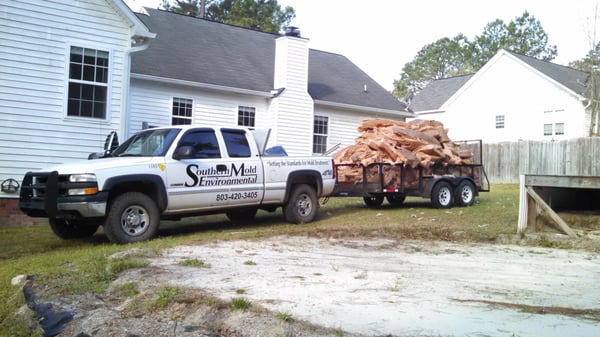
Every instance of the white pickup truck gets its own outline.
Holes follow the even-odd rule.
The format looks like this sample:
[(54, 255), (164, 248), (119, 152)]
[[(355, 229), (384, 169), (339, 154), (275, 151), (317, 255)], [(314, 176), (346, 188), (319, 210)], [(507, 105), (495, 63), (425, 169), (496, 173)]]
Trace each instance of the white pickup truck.
[(93, 235), (101, 224), (110, 242), (125, 243), (147, 240), (156, 235), (161, 219), (179, 219), (183, 217), (214, 213), (226, 213), (231, 221), (251, 220), (259, 209), (273, 211), (281, 205), (286, 220), (293, 223), (311, 222), (318, 212), (318, 197), (331, 195), (335, 183), (333, 164), (331, 157), (289, 157), (285, 155), (270, 155), (266, 149), (269, 130), (254, 130), (238, 127), (221, 127), (178, 126), (143, 130), (130, 138), (109, 154), (100, 159), (83, 161), (56, 166), (44, 172), (28, 172), (24, 177), (20, 193), (19, 208), (30, 217), (47, 217), (54, 234), (66, 239), (87, 237)]

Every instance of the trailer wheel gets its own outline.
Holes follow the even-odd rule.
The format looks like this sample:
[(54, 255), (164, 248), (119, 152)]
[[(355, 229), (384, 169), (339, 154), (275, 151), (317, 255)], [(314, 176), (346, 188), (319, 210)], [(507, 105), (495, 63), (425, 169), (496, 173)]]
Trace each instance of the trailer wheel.
[(159, 223), (159, 213), (158, 208), (153, 200), (148, 196), (142, 193), (136, 192), (129, 192), (116, 197), (110, 206), (109, 211), (104, 226), (105, 233), (111, 242), (123, 244), (148, 240), (154, 237), (158, 231)]
[(377, 207), (381, 206), (384, 200), (384, 196), (382, 195), (370, 195), (372, 196), (367, 196), (363, 197), (363, 200), (365, 204), (369, 207)]
[(402, 194), (388, 194), (386, 197), (387, 200), (390, 205), (395, 206), (400, 206), (404, 203), (406, 196)]
[(243, 210), (239, 210), (228, 212), (227, 211), (226, 215), (230, 221), (237, 224), (246, 221), (244, 222), (249, 222), (253, 220), (256, 215), (258, 210), (256, 209), (241, 209)]
[(286, 221), (298, 224), (311, 222), (315, 217), (317, 213), (319, 204), (318, 203), (318, 199), (316, 195), (316, 191), (308, 185), (304, 184), (293, 186), (292, 192), (286, 204), (284, 205), (283, 210)]
[(54, 234), (63, 239), (77, 239), (91, 237), (97, 230), (100, 224), (96, 221), (93, 220), (89, 221), (74, 220), (56, 219), (49, 219), (49, 224)]
[(448, 182), (440, 181), (433, 187), (431, 198), (431, 202), (434, 208), (451, 208), (454, 202), (452, 186)]
[(471, 181), (467, 180), (463, 180), (454, 190), (454, 194), (457, 205), (462, 207), (469, 206), (473, 205), (475, 196), (475, 186)]

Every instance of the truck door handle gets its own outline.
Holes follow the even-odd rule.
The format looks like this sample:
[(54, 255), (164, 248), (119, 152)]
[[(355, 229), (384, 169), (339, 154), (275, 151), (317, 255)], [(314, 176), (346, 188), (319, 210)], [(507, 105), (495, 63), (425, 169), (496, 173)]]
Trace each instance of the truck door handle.
[(216, 166), (216, 170), (219, 172), (227, 171), (227, 166), (223, 164), (219, 164)]

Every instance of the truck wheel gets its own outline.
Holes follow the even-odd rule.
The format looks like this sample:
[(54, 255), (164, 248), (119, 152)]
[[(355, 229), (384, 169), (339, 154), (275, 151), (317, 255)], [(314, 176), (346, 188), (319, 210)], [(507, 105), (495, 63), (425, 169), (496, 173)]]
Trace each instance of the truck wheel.
[(440, 181), (434, 186), (431, 197), (431, 202), (434, 208), (451, 208), (454, 202), (453, 197), (453, 192), (452, 187), (449, 183), (444, 181)]
[(464, 180), (455, 188), (454, 193), (455, 198), (457, 206), (470, 206), (474, 203), (475, 193), (475, 187), (472, 182), (468, 180)]
[(74, 220), (56, 219), (49, 219), (49, 223), (52, 231), (59, 237), (63, 239), (78, 239), (82, 238), (91, 237), (97, 230), (100, 224), (96, 221), (93, 220), (89, 221)]
[(123, 244), (148, 240), (155, 236), (159, 226), (159, 211), (154, 201), (145, 194), (137, 192), (130, 192), (117, 196), (110, 206), (109, 211), (104, 226), (105, 233), (111, 242)]
[(234, 223), (249, 222), (253, 220), (256, 215), (258, 210), (256, 209), (242, 209), (244, 210), (239, 210), (228, 212), (227, 211), (226, 215), (230, 221)]
[(284, 205), (283, 210), (286, 221), (293, 223), (307, 223), (312, 221), (315, 217), (318, 210), (318, 201), (315, 190), (311, 187), (305, 184), (301, 184), (296, 186), (295, 186), (286, 204)]
[(395, 206), (400, 206), (404, 203), (406, 196), (402, 194), (388, 194), (386, 197), (387, 200), (390, 205)]
[(370, 195), (372, 196), (367, 196), (363, 197), (363, 200), (366, 206), (367, 205), (369, 207), (380, 207), (384, 200), (384, 196), (382, 195)]

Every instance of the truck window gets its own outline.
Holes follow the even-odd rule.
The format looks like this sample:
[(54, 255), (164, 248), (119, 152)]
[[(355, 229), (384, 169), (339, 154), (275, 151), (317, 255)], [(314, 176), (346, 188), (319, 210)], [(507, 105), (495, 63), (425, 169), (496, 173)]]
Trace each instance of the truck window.
[(241, 130), (229, 129), (222, 129), (221, 131), (224, 139), (229, 157), (251, 157), (251, 152), (250, 147), (247, 140), (245, 131)]
[(194, 158), (200, 159), (205, 158), (221, 158), (220, 151), (216, 136), (213, 130), (195, 130), (190, 132), (183, 136), (181, 142), (180, 140), (179, 146), (192, 146), (194, 150)]

